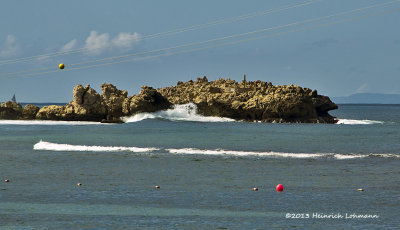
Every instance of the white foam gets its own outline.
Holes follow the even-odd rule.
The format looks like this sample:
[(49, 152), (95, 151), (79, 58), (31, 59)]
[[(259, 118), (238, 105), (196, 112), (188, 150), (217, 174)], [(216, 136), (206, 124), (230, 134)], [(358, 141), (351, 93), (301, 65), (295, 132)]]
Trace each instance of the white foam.
[(174, 154), (205, 155), (228, 156), (239, 156), (243, 157), (248, 156), (265, 157), (288, 158), (305, 158), (303, 159), (312, 158), (331, 158), (339, 160), (348, 160), (352, 159), (372, 157), (391, 158), (400, 158), (400, 154), (355, 154), (351, 153), (347, 154), (323, 153), (292, 153), (276, 152), (272, 151), (268, 152), (243, 151), (238, 151), (219, 149), (209, 150), (205, 149), (189, 148), (174, 149), (164, 149), (170, 153)]
[(398, 154), (389, 154), (384, 153), (382, 154), (371, 154), (368, 156), (373, 157), (389, 158), (400, 158), (400, 155)]
[(242, 151), (237, 151), (220, 149), (210, 150), (204, 150), (193, 148), (184, 148), (180, 149), (166, 149), (169, 153), (178, 154), (187, 154), (210, 155), (216, 155), (239, 156), (253, 156), (270, 157), (274, 157), (297, 158), (314, 158), (323, 157), (327, 155), (328, 154), (316, 153), (295, 153), (269, 152), (264, 152)]
[(353, 159), (360, 158), (364, 158), (369, 156), (369, 155), (353, 154), (334, 154), (333, 157), (339, 160)]
[(79, 121), (62, 121), (44, 120), (0, 120), (0, 125), (98, 125), (103, 124), (99, 122)]
[(189, 104), (176, 105), (171, 109), (163, 111), (159, 111), (152, 113), (140, 113), (130, 117), (124, 117), (121, 119), (125, 122), (136, 122), (141, 121), (147, 119), (156, 119), (154, 118), (164, 119), (172, 121), (185, 121), (208, 122), (231, 122), (235, 120), (228, 118), (216, 117), (202, 116), (197, 113), (197, 106), (193, 103), (187, 103)]
[(130, 152), (150, 152), (155, 151), (160, 149), (156, 148), (144, 148), (134, 147), (112, 146), (94, 146), (80, 145), (62, 144), (54, 143), (43, 141), (42, 140), (40, 141), (34, 145), (33, 149), (36, 150), (41, 150), (62, 151), (75, 151), (96, 152), (123, 152), (127, 151)]
[(338, 119), (338, 120), (337, 124), (354, 125), (366, 125), (377, 124), (381, 124), (385, 123), (383, 121), (367, 120), (361, 120), (345, 119)]

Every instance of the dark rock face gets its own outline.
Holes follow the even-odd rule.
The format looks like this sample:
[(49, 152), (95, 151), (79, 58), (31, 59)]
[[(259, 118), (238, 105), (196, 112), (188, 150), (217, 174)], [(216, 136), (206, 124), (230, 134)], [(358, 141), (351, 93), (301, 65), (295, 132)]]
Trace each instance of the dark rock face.
[(0, 106), (0, 119), (26, 119), (28, 120), (35, 119), (36, 114), (39, 110), (39, 107), (33, 105), (27, 104), (24, 108), (18, 103), (10, 101), (9, 101), (2, 103)]
[(329, 115), (328, 111), (339, 108), (326, 96), (318, 95), (317, 91), (292, 85), (286, 86), (274, 86), (270, 83), (261, 81), (247, 82), (245, 80), (240, 83), (229, 79), (221, 79), (209, 82), (205, 76), (196, 81), (178, 82), (177, 86), (167, 87), (156, 90), (152, 87), (144, 86), (138, 95), (128, 97), (128, 92), (119, 90), (112, 84), (101, 84), (102, 95), (88, 86), (77, 85), (73, 90), (73, 101), (63, 106), (50, 105), (40, 109), (36, 106), (28, 105), (23, 109), (20, 104), (13, 102), (2, 103), (0, 107), (0, 119), (28, 119), (61, 120), (98, 121), (112, 123), (121, 123), (121, 117), (143, 112), (153, 112), (170, 108), (175, 104), (185, 104), (191, 102), (196, 103), (199, 113), (205, 116), (215, 116), (232, 118), (238, 120), (273, 122), (283, 122), (336, 123), (335, 118)]
[(114, 85), (107, 83), (101, 85), (102, 94), (101, 96), (106, 106), (107, 112), (107, 120), (113, 120), (118, 119), (123, 116), (122, 110), (123, 104), (128, 95), (128, 93), (126, 90), (122, 91), (117, 89)]
[(1, 103), (0, 108), (0, 118), (3, 119), (21, 119), (22, 117), (22, 110), (23, 112), (22, 106), (18, 103), (10, 101), (5, 102)]
[(123, 113), (126, 115), (130, 115), (142, 112), (154, 112), (159, 110), (163, 110), (171, 108), (172, 104), (155, 89), (144, 85), (138, 95), (135, 95), (126, 99), (123, 106)]
[(25, 119), (30, 120), (35, 119), (36, 115), (40, 109), (38, 106), (28, 104), (28, 105), (25, 106), (23, 112), (22, 110), (22, 115), (23, 119)]

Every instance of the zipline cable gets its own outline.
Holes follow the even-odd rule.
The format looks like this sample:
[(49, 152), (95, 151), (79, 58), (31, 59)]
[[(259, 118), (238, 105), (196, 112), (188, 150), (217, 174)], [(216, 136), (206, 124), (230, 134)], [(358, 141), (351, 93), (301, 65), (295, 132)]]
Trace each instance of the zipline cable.
[[(188, 47), (197, 45), (201, 45), (213, 42), (236, 38), (250, 35), (269, 31), (281, 29), (289, 27), (303, 25), (303, 24), (315, 22), (332, 18), (345, 15), (367, 10), (373, 8), (385, 6), (385, 7), (396, 2), (399, 2), (400, 0), (395, 0), (397, 1), (393, 1), (381, 4), (377, 4), (365, 7), (355, 9), (348, 11), (338, 13), (320, 17), (312, 19), (309, 19), (288, 24), (258, 30), (244, 33), (227, 36), (208, 40), (199, 42), (195, 42), (176, 46), (160, 49), (155, 50), (136, 53), (98, 59), (69, 64), (68, 66), (73, 66), (101, 62), (120, 59), (130, 57), (168, 51), (176, 49)], [(4, 73), (0, 73), (0, 76), (11, 75), (16, 74), (33, 72), (51, 70), (55, 67), (51, 67), (49, 68), (33, 69), (15, 72)]]
[[(97, 67), (105, 66), (114, 64), (144, 60), (167, 56), (192, 52), (208, 49), (231, 45), (257, 40), (279, 36), (290, 34), (298, 32), (306, 31), (314, 29), (321, 28), (337, 24), (354, 21), (377, 16), (390, 13), (399, 12), (400, 8), (396, 8), (398, 9), (389, 10), (371, 14), (335, 21), (333, 22), (316, 25), (303, 28), (291, 30), (283, 32), (267, 35), (235, 41), (214, 45), (203, 47), (186, 50), (176, 52), (172, 53), (168, 53), (150, 56), (112, 62), (98, 64), (94, 65), (70, 68), (62, 71), (70, 71), (74, 70), (87, 69)], [(52, 71), (22, 75), (6, 77), (7, 78), (27, 77), (48, 74), (52, 73), (59, 72), (59, 70)]]
[[(203, 24), (196, 25), (178, 29), (171, 30), (169, 31), (152, 34), (141, 37), (141, 41), (142, 40), (152, 39), (167, 36), (177, 34), (189, 31), (192, 31), (205, 28), (222, 24), (230, 23), (250, 18), (264, 15), (277, 12), (304, 6), (323, 0), (310, 0), (303, 2), (286, 6), (279, 8), (266, 10), (264, 11), (246, 14), (237, 17), (222, 19), (215, 21)], [(79, 49), (67, 51), (60, 51), (52, 53), (38, 55), (10, 60), (6, 60), (0, 61), (0, 66), (4, 65), (17, 63), (20, 62), (33, 60), (39, 58), (45, 58), (63, 55), (78, 53), (86, 51), (91, 51), (97, 49), (83, 47)]]

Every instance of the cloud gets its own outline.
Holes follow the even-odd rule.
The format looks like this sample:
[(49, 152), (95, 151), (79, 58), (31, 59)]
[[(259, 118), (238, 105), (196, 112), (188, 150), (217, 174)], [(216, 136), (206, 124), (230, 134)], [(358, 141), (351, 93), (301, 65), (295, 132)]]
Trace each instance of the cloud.
[(120, 33), (115, 37), (111, 39), (109, 34), (107, 33), (100, 34), (96, 31), (91, 31), (89, 36), (86, 40), (84, 48), (88, 49), (88, 54), (93, 55), (98, 55), (104, 52), (104, 51), (111, 50), (115, 48), (119, 49), (123, 49), (132, 48), (134, 44), (138, 43), (140, 41), (141, 37), (139, 33)]
[(110, 42), (109, 35), (108, 33), (100, 34), (99, 35), (97, 31), (91, 31), (89, 36), (86, 40), (85, 47), (88, 51), (90, 55), (91, 54), (96, 55), (101, 53), (109, 48), (110, 48)]
[(139, 42), (141, 38), (140, 34), (135, 32), (136, 33), (131, 34), (127, 33), (121, 33), (116, 37), (112, 40), (112, 45), (119, 48), (131, 48), (135, 43)]
[(77, 39), (74, 39), (72, 40), (63, 46), (60, 50), (61, 52), (65, 52), (73, 50), (76, 47), (77, 43)]
[(369, 89), (369, 85), (366, 83), (362, 84), (355, 92), (356, 93), (364, 93), (368, 91)]
[(13, 56), (17, 54), (19, 50), (19, 45), (18, 45), (16, 37), (13, 35), (7, 35), (6, 39), (3, 46), (0, 49), (0, 57), (8, 57)]

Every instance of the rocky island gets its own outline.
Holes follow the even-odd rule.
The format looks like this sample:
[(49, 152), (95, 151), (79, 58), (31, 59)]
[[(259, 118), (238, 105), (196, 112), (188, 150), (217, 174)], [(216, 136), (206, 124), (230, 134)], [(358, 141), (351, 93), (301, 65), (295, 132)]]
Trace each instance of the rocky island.
[(9, 101), (1, 104), (0, 109), (0, 119), (28, 119), (74, 121), (92, 121), (116, 123), (122, 123), (121, 118), (143, 112), (153, 112), (161, 110), (171, 109), (174, 105), (190, 103), (191, 102), (197, 105), (197, 113), (206, 116), (228, 117), (237, 120), (271, 122), (332, 123), (338, 122), (327, 112), (339, 108), (328, 96), (318, 95), (317, 91), (292, 85), (273, 86), (270, 82), (256, 81), (247, 81), (237, 82), (228, 78), (210, 81), (205, 77), (196, 79), (198, 81), (179, 82), (174, 86), (157, 89), (144, 85), (138, 95), (129, 96), (127, 91), (117, 89), (114, 85), (107, 83), (101, 85), (101, 95), (89, 86), (76, 85), (73, 90), (73, 101), (63, 106), (55, 105), (45, 106), (41, 108), (28, 104), (24, 108), (18, 103)]

